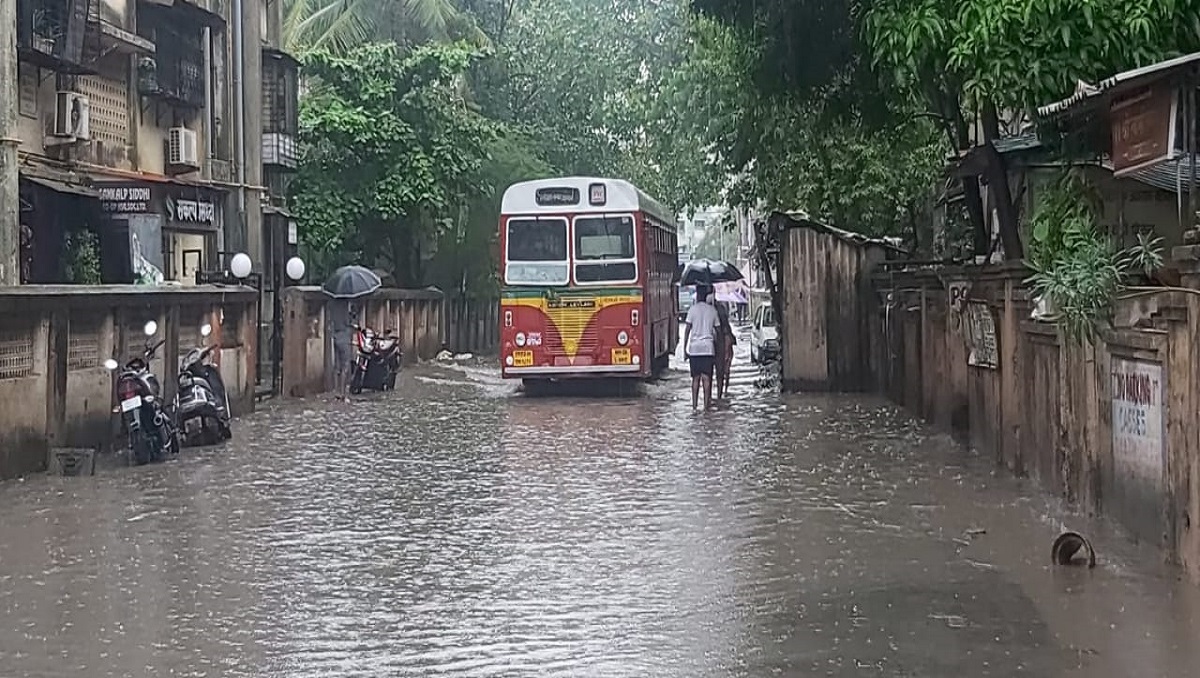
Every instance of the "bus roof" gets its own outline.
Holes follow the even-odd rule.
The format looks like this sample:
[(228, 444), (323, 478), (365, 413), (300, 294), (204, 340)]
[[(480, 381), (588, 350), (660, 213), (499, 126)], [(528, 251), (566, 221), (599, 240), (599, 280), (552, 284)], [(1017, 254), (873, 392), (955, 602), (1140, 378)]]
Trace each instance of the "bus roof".
[[(511, 185), (505, 192), (502, 199), (501, 213), (506, 215), (515, 214), (558, 213), (566, 212), (579, 213), (610, 213), (616, 211), (643, 211), (656, 217), (669, 226), (673, 226), (675, 217), (671, 212), (628, 181), (617, 179), (593, 177), (560, 177), (522, 182)], [(605, 184), (606, 201), (601, 205), (590, 205), (589, 190), (593, 184)], [(560, 200), (549, 199), (539, 200), (538, 193), (550, 189), (565, 189), (557, 196)], [(562, 201), (562, 194), (569, 193), (571, 188), (577, 191), (578, 201)]]

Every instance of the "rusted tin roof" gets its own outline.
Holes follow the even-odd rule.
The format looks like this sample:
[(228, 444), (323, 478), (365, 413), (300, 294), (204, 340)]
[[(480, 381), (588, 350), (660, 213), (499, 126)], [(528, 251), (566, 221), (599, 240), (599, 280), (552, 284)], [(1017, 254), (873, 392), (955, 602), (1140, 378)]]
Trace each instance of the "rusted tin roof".
[(1200, 51), (1117, 74), (1102, 81), (1095, 87), (1082, 83), (1075, 93), (1068, 98), (1037, 108), (1038, 117), (1045, 118), (1072, 113), (1115, 89), (1132, 86), (1167, 76), (1186, 67), (1191, 67), (1200, 62)]
[(857, 246), (879, 246), (901, 254), (908, 253), (900, 246), (900, 238), (882, 238), (869, 236), (839, 228), (813, 220), (802, 212), (794, 212), (790, 213), (774, 212), (769, 219), (787, 219), (786, 228), (805, 228), (827, 234)]

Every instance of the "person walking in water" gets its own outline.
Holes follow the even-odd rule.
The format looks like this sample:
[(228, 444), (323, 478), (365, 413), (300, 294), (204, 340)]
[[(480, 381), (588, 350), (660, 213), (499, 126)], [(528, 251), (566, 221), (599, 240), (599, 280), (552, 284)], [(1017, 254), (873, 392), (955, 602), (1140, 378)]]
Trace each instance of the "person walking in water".
[(356, 317), (355, 310), (350, 301), (340, 299), (332, 301), (330, 309), (331, 313), (330, 322), (334, 347), (334, 390), (337, 398), (349, 401), (348, 388), (355, 355), (354, 337)]
[(713, 289), (709, 286), (698, 286), (695, 304), (688, 310), (684, 340), (685, 356), (689, 362), (692, 379), (691, 393), (693, 410), (697, 409), (699, 392), (702, 385), (704, 390), (704, 410), (710, 409), (712, 402), (712, 382), (716, 357), (715, 337), (719, 324), (718, 312), (712, 304)]
[(728, 305), (717, 301), (716, 308), (718, 316), (718, 324), (715, 334), (715, 374), (717, 399), (722, 400), (727, 396), (729, 386), (730, 374), (736, 342), (736, 337), (731, 324)]

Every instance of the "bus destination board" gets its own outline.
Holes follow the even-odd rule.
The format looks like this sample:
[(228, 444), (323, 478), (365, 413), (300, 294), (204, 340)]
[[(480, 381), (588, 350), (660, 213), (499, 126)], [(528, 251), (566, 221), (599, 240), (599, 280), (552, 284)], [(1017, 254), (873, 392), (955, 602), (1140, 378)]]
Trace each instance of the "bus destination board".
[(536, 203), (541, 206), (558, 206), (577, 205), (580, 200), (580, 193), (578, 189), (573, 187), (551, 187), (547, 188), (542, 188), (537, 190), (535, 196)]

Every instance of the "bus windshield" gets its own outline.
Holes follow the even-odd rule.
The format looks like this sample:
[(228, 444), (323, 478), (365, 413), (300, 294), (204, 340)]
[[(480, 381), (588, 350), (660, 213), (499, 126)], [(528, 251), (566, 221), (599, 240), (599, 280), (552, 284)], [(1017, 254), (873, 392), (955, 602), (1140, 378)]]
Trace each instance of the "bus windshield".
[(611, 216), (580, 217), (575, 220), (575, 274), (577, 282), (631, 282), (637, 280), (634, 220), (629, 216)]
[(514, 218), (507, 221), (505, 278), (508, 284), (565, 284), (569, 281), (567, 255), (568, 248), (567, 221), (561, 218)]

